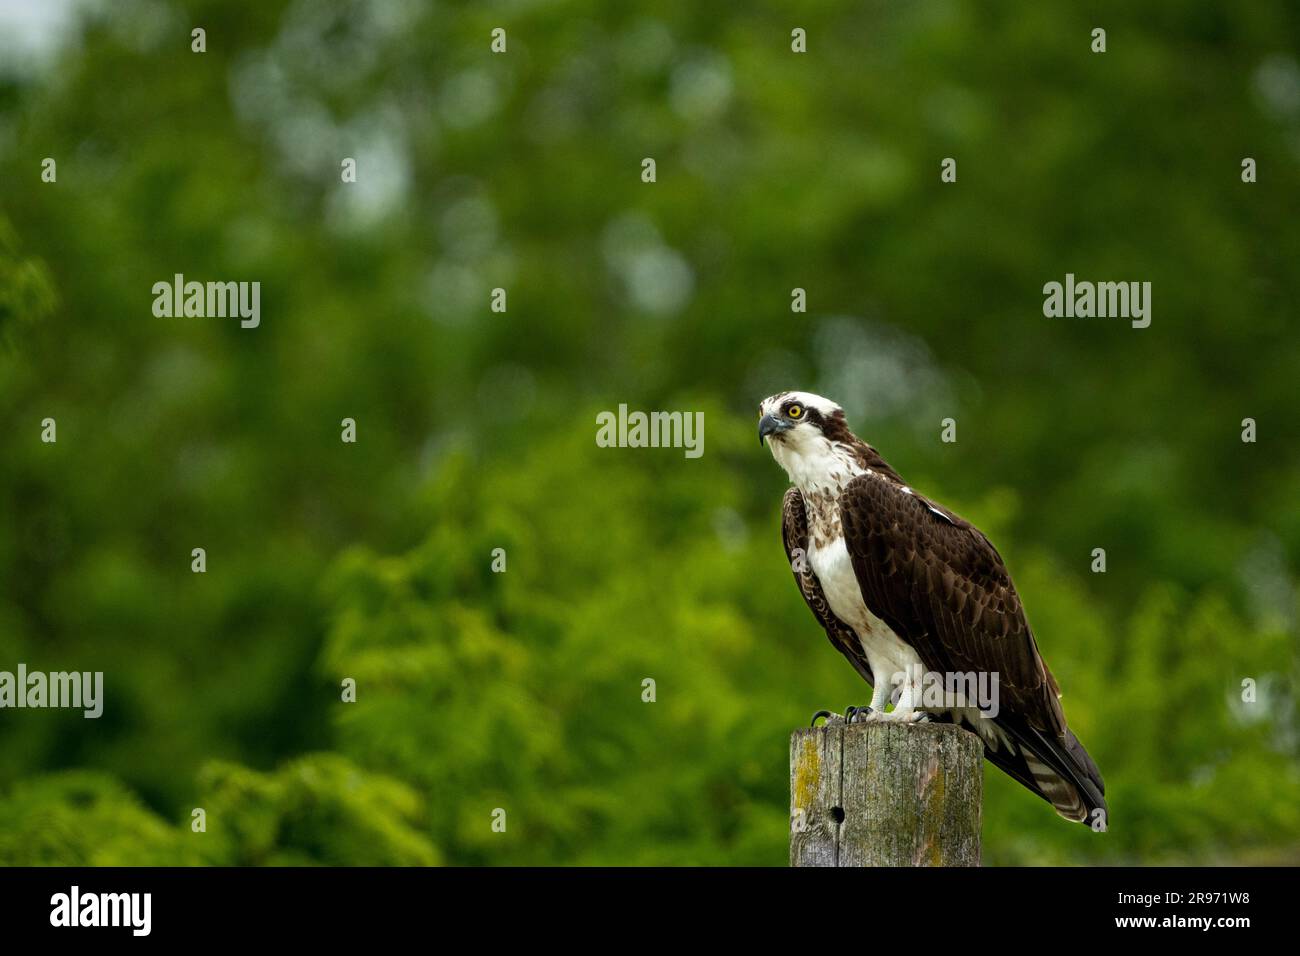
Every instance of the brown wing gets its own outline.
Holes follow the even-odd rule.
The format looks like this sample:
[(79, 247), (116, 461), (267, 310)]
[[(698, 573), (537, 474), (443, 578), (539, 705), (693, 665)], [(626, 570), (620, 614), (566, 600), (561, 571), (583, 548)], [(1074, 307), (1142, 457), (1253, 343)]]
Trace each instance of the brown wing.
[(985, 738), (987, 758), (1050, 803), (1067, 819), (1094, 824), (1106, 821), (1105, 784), (1094, 761), (1066, 725), (1055, 682), (1040, 655), (1015, 588), (997, 551), (979, 530), (951, 512), (907, 489), (898, 480), (869, 473), (852, 480), (840, 497), (842, 524), (851, 561), (867, 607), (914, 648), (927, 670), (944, 674), (955, 672), (997, 673), (1000, 712), (993, 722), (1008, 738), (1002, 742)]
[(808, 546), (807, 518), (803, 497), (796, 487), (786, 491), (783, 506), (783, 544), (796, 582), (805, 601), (826, 632), (833, 646), (845, 656), (868, 684), (873, 684), (872, 672), (861, 649), (860, 643), (851, 628), (838, 619), (831, 610), (818, 580), (812, 570), (807, 556)]
[(889, 479), (869, 474), (856, 477), (843, 491), (840, 502), (847, 547), (868, 608), (914, 648), (928, 670), (938, 672), (986, 672), (998, 674), (999, 705), (1039, 730), (1060, 736), (1066, 729), (1053, 678), (1041, 659), (1018, 596), (1002, 560), (987, 538), (971, 524)]

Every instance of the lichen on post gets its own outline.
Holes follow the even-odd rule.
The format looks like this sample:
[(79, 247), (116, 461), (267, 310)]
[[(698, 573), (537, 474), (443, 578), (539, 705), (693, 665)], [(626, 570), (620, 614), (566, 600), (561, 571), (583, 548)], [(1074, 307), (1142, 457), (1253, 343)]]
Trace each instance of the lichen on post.
[(949, 723), (846, 723), (836, 719), (827, 725), (795, 731), (791, 738), (791, 828), (790, 861), (791, 866), (979, 866), (983, 747), (977, 736)]

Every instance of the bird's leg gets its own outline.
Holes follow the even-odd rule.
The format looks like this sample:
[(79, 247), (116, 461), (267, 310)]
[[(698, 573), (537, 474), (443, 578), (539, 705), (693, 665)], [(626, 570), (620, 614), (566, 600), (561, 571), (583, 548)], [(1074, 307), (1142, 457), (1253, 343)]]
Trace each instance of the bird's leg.
[(883, 714), (886, 706), (890, 698), (893, 685), (891, 681), (879, 678), (876, 678), (873, 694), (870, 706), (874, 713)]
[(835, 723), (870, 723), (882, 719), (887, 719), (884, 709), (889, 700), (895, 682), (876, 678), (870, 704), (866, 706), (848, 706), (843, 716), (821, 709), (813, 715), (810, 726), (816, 726), (819, 718), (825, 718), (828, 725)]
[(892, 685), (890, 681), (876, 678), (874, 684), (872, 700), (868, 706), (860, 708), (851, 708), (854, 712), (849, 715), (849, 723), (871, 723), (887, 718), (884, 709), (889, 700)]
[(914, 682), (912, 675), (904, 675), (900, 683), (900, 693), (892, 711), (887, 713), (882, 711), (877, 719), (886, 721), (907, 722), (924, 722), (930, 719), (926, 713), (917, 709), (916, 702), (920, 693), (920, 686)]

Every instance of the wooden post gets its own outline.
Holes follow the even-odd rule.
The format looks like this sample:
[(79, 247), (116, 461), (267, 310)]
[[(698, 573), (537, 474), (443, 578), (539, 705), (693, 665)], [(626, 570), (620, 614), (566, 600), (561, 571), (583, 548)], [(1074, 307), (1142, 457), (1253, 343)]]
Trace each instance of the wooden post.
[(976, 735), (949, 723), (846, 723), (839, 719), (823, 726), (795, 731), (791, 738), (791, 831), (790, 862), (791, 866), (980, 866), (983, 745)]

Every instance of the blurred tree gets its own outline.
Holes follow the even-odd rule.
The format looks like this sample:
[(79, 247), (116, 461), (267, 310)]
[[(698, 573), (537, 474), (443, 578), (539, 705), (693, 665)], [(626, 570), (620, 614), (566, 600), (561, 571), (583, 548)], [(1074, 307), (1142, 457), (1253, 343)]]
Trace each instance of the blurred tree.
[[(988, 530), (1011, 567), (1079, 732), (1107, 775), (1115, 820), (1105, 839), (1071, 827), (991, 773), (985, 842), (990, 862), (1208, 860), (1299, 851), (1296, 571), (1300, 550), (1300, 434), (1296, 410), (1300, 163), (1300, 10), (1290, 4), (1071, 7), (1041, 2), (757, 4), (726, 13), (688, 2), (560, 5), (127, 1), (85, 8), (74, 38), (35, 73), (0, 62), (0, 373), (0, 666), (105, 671), (105, 716), (26, 712), (0, 717), (0, 861), (194, 861), (185, 815), (208, 800), (229, 824), (201, 852), (203, 861), (780, 863), (785, 859), (785, 732), (819, 707), (861, 702), (863, 688), (815, 629), (787, 577), (776, 531), (783, 475), (752, 443), (757, 399), (791, 385), (825, 392), (904, 475)], [(594, 447), (595, 413), (618, 406), (707, 410), (705, 457)], [(1153, 282), (1153, 325), (1044, 318), (1041, 289), (1065, 276)], [(263, 323), (152, 316), (152, 285), (180, 273), (194, 280), (261, 281)], [(1108, 52), (1088, 49), (1095, 23), (1108, 27)], [(192, 25), (207, 29), (207, 53), (190, 52)], [(343, 677), (359, 681), (355, 705), (338, 699)], [(492, 54), (489, 31), (502, 25), (509, 51)], [(1093, 548), (1107, 548), (1107, 573), (1090, 573)], [(1241, 182), (1244, 156), (1258, 160), (1258, 183)], [(790, 311), (792, 288), (807, 290), (808, 313)], [(58, 443), (39, 440), (44, 418), (58, 420)], [(58, 182), (41, 182), (43, 158), (58, 159)], [(956, 419), (958, 442), (939, 441), (942, 419)], [(1258, 421), (1258, 442), (1239, 440), (1244, 417)], [(942, 158), (957, 159), (957, 182), (940, 181)], [(207, 550), (207, 572), (190, 572), (192, 548)], [(790, 50), (793, 27), (807, 31), (807, 54)], [(489, 310), (492, 289), (507, 290), (507, 312)], [(640, 181), (643, 158), (657, 160), (657, 182)], [(340, 441), (342, 419), (357, 421), (357, 442)]]

